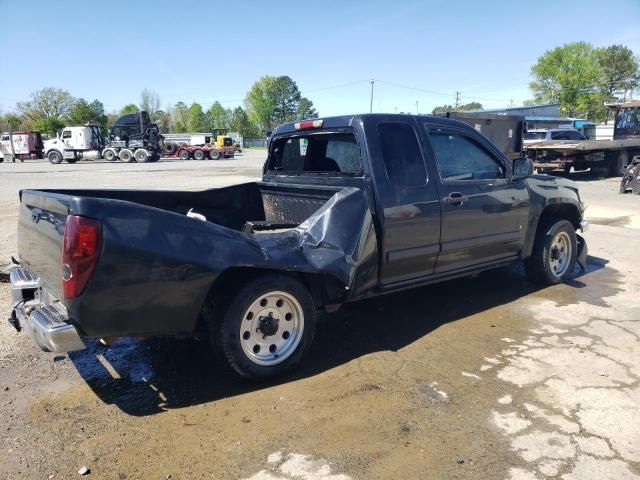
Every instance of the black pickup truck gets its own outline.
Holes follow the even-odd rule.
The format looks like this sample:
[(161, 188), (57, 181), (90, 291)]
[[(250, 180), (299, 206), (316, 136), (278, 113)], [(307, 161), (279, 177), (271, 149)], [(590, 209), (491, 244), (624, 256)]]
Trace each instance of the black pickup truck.
[(207, 335), (239, 374), (255, 379), (270, 377), (296, 366), (312, 342), (318, 312), (335, 310), (340, 304), (467, 275), (524, 259), (527, 275), (536, 282), (555, 284), (571, 277), (577, 263), (586, 259), (585, 241), (575, 232), (586, 227), (578, 188), (571, 181), (544, 175), (532, 175), (531, 159), (510, 160), (480, 133), (463, 123), (441, 117), (374, 114), (326, 118), (282, 125), (273, 132), (261, 181), (196, 192), (132, 190), (21, 190), (18, 236), (19, 258), (10, 276), (14, 300), (10, 323), (29, 332), (42, 350), (69, 351), (83, 348), (90, 337)]

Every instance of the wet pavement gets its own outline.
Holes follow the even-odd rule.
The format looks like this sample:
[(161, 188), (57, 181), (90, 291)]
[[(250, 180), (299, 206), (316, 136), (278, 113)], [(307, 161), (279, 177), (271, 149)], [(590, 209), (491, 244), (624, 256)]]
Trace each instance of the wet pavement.
[[(88, 478), (129, 479), (147, 478), (347, 479), (391, 478), (540, 479), (640, 479), (640, 274), (634, 261), (640, 242), (640, 201), (630, 196), (617, 196), (615, 180), (580, 182), (584, 198), (597, 222), (586, 235), (590, 250), (588, 269), (569, 284), (540, 289), (526, 281), (521, 267), (502, 268), (468, 278), (352, 304), (321, 320), (310, 356), (300, 370), (276, 382), (254, 385), (241, 380), (223, 366), (206, 343), (192, 339), (122, 339), (111, 345), (65, 355), (43, 353), (3, 322), (0, 331), (0, 478), (75, 478), (83, 465), (90, 470)], [(169, 188), (189, 181), (169, 169), (137, 180)], [(257, 175), (262, 160), (256, 156), (253, 166), (248, 159), (239, 176)], [(9, 285), (0, 283), (0, 310), (8, 312)], [(5, 230), (2, 251), (12, 251), (11, 230)], [(210, 174), (233, 181), (233, 176), (213, 169)], [(92, 171), (86, 166), (86, 179), (79, 171), (77, 181), (88, 182)], [(2, 184), (0, 199), (13, 208)], [(629, 222), (607, 222), (628, 215)], [(14, 186), (4, 173), (1, 182)], [(193, 188), (203, 188), (200, 177)]]

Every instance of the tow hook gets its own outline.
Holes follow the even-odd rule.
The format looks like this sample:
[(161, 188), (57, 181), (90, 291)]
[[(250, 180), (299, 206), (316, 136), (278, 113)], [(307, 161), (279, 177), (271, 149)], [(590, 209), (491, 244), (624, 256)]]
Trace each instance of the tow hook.
[(15, 328), (18, 333), (21, 332), (22, 328), (16, 314), (15, 310), (13, 310), (10, 317), (8, 318), (8, 322)]

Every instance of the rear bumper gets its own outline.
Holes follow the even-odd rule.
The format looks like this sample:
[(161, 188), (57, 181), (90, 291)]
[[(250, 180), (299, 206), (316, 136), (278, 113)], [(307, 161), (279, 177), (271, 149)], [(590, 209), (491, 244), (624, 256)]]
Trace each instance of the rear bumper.
[(65, 306), (56, 299), (52, 298), (48, 291), (42, 286), (39, 278), (28, 269), (23, 267), (19, 267), (11, 271), (10, 276), (13, 302), (13, 308), (9, 321), (18, 331), (24, 329), (38, 346), (44, 351), (53, 352), (66, 352), (85, 349), (86, 347), (75, 326), (71, 323)]

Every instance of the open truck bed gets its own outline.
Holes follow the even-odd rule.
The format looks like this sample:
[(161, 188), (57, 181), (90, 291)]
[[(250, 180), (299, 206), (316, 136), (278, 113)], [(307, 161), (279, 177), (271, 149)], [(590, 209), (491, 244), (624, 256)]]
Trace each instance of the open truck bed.
[[(224, 188), (197, 192), (112, 190), (22, 190), (19, 223), (19, 260), (22, 267), (38, 274), (40, 282), (53, 299), (63, 306), (70, 321), (83, 320), (74, 326), (84, 335), (99, 337), (130, 335), (193, 333), (205, 298), (220, 274), (232, 268), (246, 268), (310, 272), (331, 287), (322, 290), (327, 302), (343, 301), (360, 262), (362, 245), (373, 232), (367, 203), (360, 189), (315, 186), (271, 185), (264, 183), (248, 183)], [(102, 230), (101, 251), (91, 277), (81, 295), (75, 298), (64, 298), (62, 255), (65, 224), (69, 216), (78, 215), (98, 220)], [(186, 215), (189, 211), (202, 215), (206, 221)]]

